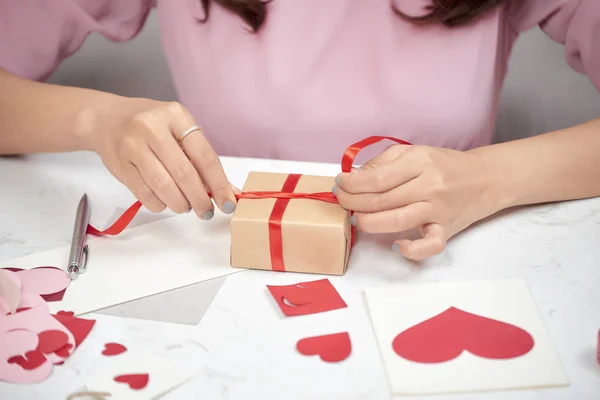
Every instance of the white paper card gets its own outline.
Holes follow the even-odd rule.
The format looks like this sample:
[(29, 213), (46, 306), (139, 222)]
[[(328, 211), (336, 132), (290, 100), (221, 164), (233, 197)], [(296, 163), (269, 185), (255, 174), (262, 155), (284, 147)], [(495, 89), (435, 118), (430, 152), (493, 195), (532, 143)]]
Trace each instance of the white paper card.
[[(133, 353), (126, 353), (115, 357), (109, 367), (86, 380), (86, 387), (88, 391), (110, 393), (110, 399), (143, 400), (156, 399), (189, 380), (198, 372), (185, 366), (179, 365), (169, 360), (147, 355), (140, 355)], [(147, 374), (147, 384), (143, 387), (135, 386), (138, 382), (146, 380), (130, 376), (135, 375), (142, 376)], [(116, 377), (120, 377), (120, 381), (115, 381)]]
[[(560, 361), (548, 336), (525, 280), (500, 280), (480, 282), (448, 282), (398, 288), (367, 288), (365, 295), (374, 330), (377, 337), (388, 377), (394, 393), (404, 395), (417, 395), (560, 386), (565, 386), (569, 384)], [(438, 315), (451, 307), (473, 314), (513, 325), (526, 331), (533, 339), (533, 348), (523, 355), (502, 359), (496, 359), (475, 355), (467, 351), (448, 361), (429, 363), (410, 361), (406, 355), (400, 356), (394, 350), (393, 341), (399, 334), (416, 325)], [(414, 336), (421, 344), (412, 347), (404, 342), (405, 349), (426, 348), (433, 349), (447, 338), (444, 334), (439, 341), (439, 331), (450, 336), (450, 331), (457, 332), (462, 344), (449, 338), (441, 347), (446, 349), (454, 344), (453, 348), (461, 348), (477, 338), (482, 325), (462, 323), (461, 329), (456, 330), (459, 318), (444, 320), (430, 336), (438, 338), (429, 348), (427, 341), (428, 333), (422, 329)], [(522, 332), (518, 328), (509, 332)], [(499, 345), (497, 349), (507, 349)], [(492, 329), (486, 335), (491, 336)]]
[[(241, 271), (230, 267), (230, 236), (229, 217), (216, 214), (212, 221), (202, 221), (191, 213), (127, 229), (118, 236), (95, 237), (88, 235), (89, 257), (86, 272), (70, 283), (62, 301), (49, 303), (50, 311), (54, 313), (60, 310), (71, 310), (77, 315), (93, 311)], [(67, 246), (30, 255), (18, 259), (0, 262), (0, 266), (29, 269), (38, 266), (55, 266), (66, 270), (70, 248)]]

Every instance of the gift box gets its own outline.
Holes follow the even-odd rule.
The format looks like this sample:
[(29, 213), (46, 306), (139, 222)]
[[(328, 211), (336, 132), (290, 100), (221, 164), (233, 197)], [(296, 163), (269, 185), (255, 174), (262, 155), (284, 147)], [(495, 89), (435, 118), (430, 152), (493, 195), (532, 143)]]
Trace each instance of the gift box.
[[(231, 221), (231, 266), (235, 268), (268, 270), (335, 275), (343, 275), (346, 271), (351, 245), (351, 225), (349, 221), (350, 214), (335, 202), (326, 201), (320, 198), (330, 194), (335, 182), (333, 177), (314, 176), (294, 174), (251, 172), (243, 188), (243, 193), (261, 193), (260, 197), (240, 197)], [(285, 198), (275, 196), (270, 197), (268, 193), (281, 194), (294, 193)], [(302, 194), (314, 194), (306, 198)]]

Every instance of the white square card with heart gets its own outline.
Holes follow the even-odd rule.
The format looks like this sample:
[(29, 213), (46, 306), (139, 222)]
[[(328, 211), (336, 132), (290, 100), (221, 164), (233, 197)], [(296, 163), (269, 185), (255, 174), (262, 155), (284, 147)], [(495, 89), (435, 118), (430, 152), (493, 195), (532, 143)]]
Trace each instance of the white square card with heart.
[(449, 282), (391, 288), (367, 288), (365, 295), (374, 330), (378, 341), (388, 377), (394, 394), (405, 395), (418, 395), (565, 386), (570, 384), (543, 324), (526, 282), (519, 280), (499, 280), (486, 282)]

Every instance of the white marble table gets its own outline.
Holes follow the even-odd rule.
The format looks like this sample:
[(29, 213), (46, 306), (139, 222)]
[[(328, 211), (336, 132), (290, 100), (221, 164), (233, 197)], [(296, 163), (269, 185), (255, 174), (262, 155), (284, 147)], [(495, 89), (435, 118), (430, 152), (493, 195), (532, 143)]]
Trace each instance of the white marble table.
[[(600, 327), (600, 198), (582, 201), (532, 207), (505, 213), (475, 226), (452, 240), (445, 253), (418, 265), (396, 257), (390, 250), (391, 238), (387, 236), (363, 237), (355, 249), (346, 277), (335, 278), (335, 284), (347, 291), (350, 303), (368, 285), (403, 285), (448, 280), (512, 278), (519, 277), (527, 280), (542, 317), (571, 381), (569, 388), (561, 389), (510, 391), (485, 394), (430, 397), (441, 399), (600, 399), (600, 368), (595, 362), (595, 338)], [(299, 382), (299, 373), (279, 345), (260, 338), (260, 330), (249, 328), (245, 331), (266, 353), (256, 359), (256, 349), (242, 350), (232, 342), (237, 336), (226, 331), (220, 337), (218, 329), (225, 327), (235, 330), (244, 317), (238, 299), (223, 293), (218, 296), (206, 319), (196, 325), (218, 291), (225, 277), (116, 307), (91, 315), (98, 320), (91, 334), (65, 365), (56, 368), (49, 380), (29, 386), (0, 383), (0, 399), (62, 399), (81, 388), (86, 377), (102, 366), (98, 354), (104, 343), (118, 339), (126, 345), (199, 368), (198, 377), (164, 397), (170, 399), (357, 399), (382, 400), (391, 398), (377, 346), (364, 320), (364, 309), (351, 319), (363, 340), (352, 364), (341, 374), (334, 369), (322, 369)], [(75, 207), (82, 193), (87, 192), (92, 201), (92, 223), (104, 227), (114, 215), (115, 210), (131, 205), (132, 195), (108, 174), (97, 157), (86, 153), (0, 159), (0, 261), (69, 244)], [(248, 170), (293, 172), (334, 175), (339, 166), (225, 158), (223, 162), (232, 182), (241, 187)], [(269, 279), (268, 272), (244, 271), (229, 278), (261, 284)], [(289, 373), (272, 374), (279, 359)], [(143, 215), (137, 223), (169, 215)], [(165, 321), (193, 322), (192, 326)], [(323, 319), (313, 319), (313, 324), (323, 323)]]

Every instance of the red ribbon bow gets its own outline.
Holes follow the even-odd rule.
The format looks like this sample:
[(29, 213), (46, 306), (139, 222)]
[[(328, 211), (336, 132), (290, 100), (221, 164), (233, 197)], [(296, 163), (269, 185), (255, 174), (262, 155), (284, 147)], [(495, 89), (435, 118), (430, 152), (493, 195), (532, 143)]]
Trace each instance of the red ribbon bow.
[[(258, 199), (273, 198), (277, 199), (269, 220), (269, 234), (272, 266), (272, 270), (285, 271), (283, 261), (281, 231), (281, 221), (288, 203), (293, 199), (310, 199), (332, 203), (338, 203), (337, 199), (332, 192), (298, 193), (294, 193), (293, 191), (301, 175), (297, 174), (290, 174), (283, 186), (281, 191), (257, 191), (245, 192), (235, 195), (236, 199)], [(354, 161), (359, 152), (363, 149), (384, 140), (389, 140), (399, 144), (412, 145), (407, 142), (397, 138), (382, 136), (371, 136), (349, 146), (343, 154), (341, 165), (342, 172), (350, 172)], [(132, 205), (109, 227), (101, 231), (88, 224), (87, 233), (94, 235), (118, 235), (130, 224), (142, 205), (138, 200)], [(351, 247), (355, 244), (355, 227), (353, 226), (351, 232)]]

